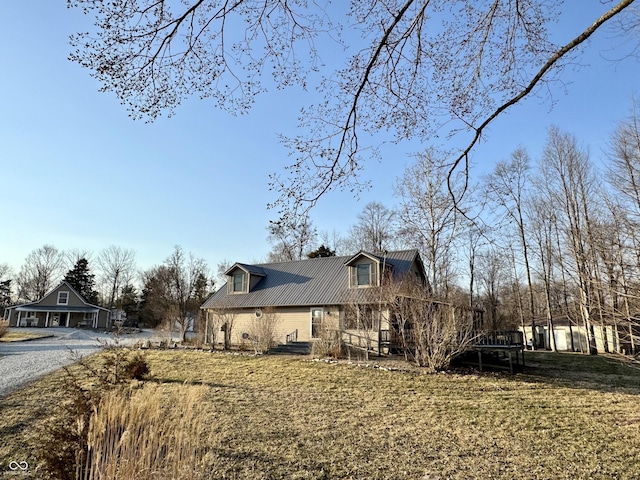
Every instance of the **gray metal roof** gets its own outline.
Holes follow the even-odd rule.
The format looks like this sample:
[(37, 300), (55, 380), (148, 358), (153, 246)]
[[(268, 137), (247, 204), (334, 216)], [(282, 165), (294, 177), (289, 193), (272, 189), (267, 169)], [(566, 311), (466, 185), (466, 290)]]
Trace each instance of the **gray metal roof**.
[(236, 263), (228, 269), (225, 273), (225, 275), (229, 275), (231, 272), (237, 268), (240, 268), (249, 273), (253, 275), (261, 276), (265, 276), (266, 274), (262, 268), (258, 266), (241, 263)]
[[(371, 302), (371, 289), (349, 289), (348, 267), (344, 264), (355, 256), (342, 256), (340, 257), (325, 257), (286, 262), (272, 263), (249, 266), (244, 264), (237, 264), (265, 274), (249, 293), (235, 294), (228, 294), (226, 284), (204, 302), (201, 308), (253, 308), (273, 306), (313, 306), (334, 305), (357, 302)], [(409, 272), (414, 262), (418, 262), (418, 269), (423, 273), (423, 267), (417, 250), (387, 252), (385, 262), (393, 267), (393, 275), (398, 278)]]

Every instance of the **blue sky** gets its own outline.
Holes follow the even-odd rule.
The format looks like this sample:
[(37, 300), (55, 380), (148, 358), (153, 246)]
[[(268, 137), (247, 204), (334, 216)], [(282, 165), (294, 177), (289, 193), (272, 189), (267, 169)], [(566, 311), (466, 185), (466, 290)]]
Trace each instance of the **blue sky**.
[[(235, 117), (195, 98), (184, 103), (172, 118), (162, 117), (152, 124), (132, 120), (113, 94), (98, 93), (99, 85), (84, 69), (68, 61), (68, 35), (87, 28), (90, 19), (76, 10), (68, 10), (64, 1), (38, 0), (0, 3), (0, 93), (0, 170), (2, 230), (0, 237), (0, 263), (9, 263), (17, 271), (29, 252), (47, 243), (64, 250), (79, 249), (97, 252), (111, 244), (135, 250), (140, 269), (161, 263), (177, 244), (206, 260), (213, 269), (220, 260), (253, 261), (264, 259), (269, 250), (266, 227), (276, 214), (265, 207), (276, 195), (268, 190), (268, 176), (288, 163), (287, 151), (277, 138), (280, 133), (295, 135), (299, 108), (314, 101), (313, 93), (293, 89), (263, 94), (249, 115)], [(534, 97), (518, 105), (491, 126), (483, 144), (474, 153), (475, 177), (491, 169), (494, 162), (507, 157), (517, 146), (524, 145), (534, 158), (541, 152), (550, 124), (573, 133), (590, 148), (594, 159), (600, 158), (615, 124), (629, 114), (632, 97), (639, 94), (640, 63), (634, 57), (619, 63), (609, 61), (625, 50), (621, 39), (602, 31), (593, 38), (580, 66), (568, 69), (561, 78), (567, 86), (554, 90), (555, 106)], [(420, 146), (402, 144), (385, 148), (383, 161), (369, 163), (364, 175), (375, 187), (356, 200), (346, 193), (330, 193), (312, 212), (312, 220), (318, 230), (346, 232), (366, 203), (374, 199), (393, 207), (393, 182), (411, 160), (408, 154)], [(565, 41), (575, 36), (610, 5), (596, 0), (583, 0), (568, 15), (554, 34)]]

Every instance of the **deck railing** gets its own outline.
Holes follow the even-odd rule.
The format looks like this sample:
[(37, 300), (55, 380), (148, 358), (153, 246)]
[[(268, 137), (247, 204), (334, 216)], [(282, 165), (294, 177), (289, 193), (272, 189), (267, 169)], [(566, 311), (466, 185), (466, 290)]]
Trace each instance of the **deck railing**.
[(286, 343), (290, 343), (297, 342), (298, 338), (298, 329), (295, 329), (294, 331), (286, 335)]
[(476, 345), (485, 346), (524, 346), (524, 337), (522, 332), (518, 331), (494, 331), (479, 335)]

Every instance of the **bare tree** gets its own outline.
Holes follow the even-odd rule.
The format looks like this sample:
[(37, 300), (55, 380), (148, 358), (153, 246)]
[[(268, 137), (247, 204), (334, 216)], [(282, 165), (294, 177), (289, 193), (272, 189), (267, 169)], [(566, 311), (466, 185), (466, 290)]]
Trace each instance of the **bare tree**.
[(474, 323), (473, 310), (464, 305), (458, 305), (448, 302), (439, 302), (433, 296), (429, 288), (411, 281), (401, 281), (390, 285), (386, 290), (387, 300), (393, 307), (394, 322), (402, 340), (403, 348), (408, 359), (433, 372), (448, 369), (452, 360), (457, 356), (469, 350), (481, 332)]
[(598, 304), (597, 300), (599, 293), (595, 291), (592, 279), (594, 272), (591, 218), (597, 196), (595, 190), (595, 180), (587, 151), (579, 147), (574, 136), (561, 132), (556, 128), (551, 128), (548, 141), (541, 160), (541, 170), (546, 180), (545, 184), (549, 197), (562, 211), (565, 223), (563, 233), (573, 261), (573, 268), (577, 281), (580, 300), (580, 315), (589, 340), (589, 349), (592, 354), (598, 353), (593, 326), (594, 319), (593, 313)]
[(108, 285), (108, 296), (106, 299), (106, 304), (110, 309), (116, 307), (116, 300), (120, 292), (122, 287), (130, 283), (133, 277), (135, 270), (135, 251), (112, 245), (99, 252), (96, 263), (97, 263), (101, 282)]
[(305, 258), (307, 252), (313, 248), (317, 235), (316, 230), (307, 214), (296, 218), (271, 222), (268, 228), (269, 232), (269, 241), (274, 245), (269, 255), (268, 262), (274, 262), (300, 260)]
[(612, 187), (625, 202), (628, 213), (636, 225), (640, 224), (640, 114), (634, 101), (631, 117), (620, 123), (612, 135), (610, 140), (608, 170), (609, 182)]
[(172, 296), (170, 292), (171, 288), (171, 273), (166, 265), (160, 265), (141, 272), (142, 288), (140, 307), (140, 313), (142, 321), (146, 324), (153, 327), (163, 324), (172, 324), (177, 314), (175, 307), (171, 301)]
[(500, 314), (500, 304), (501, 300), (500, 295), (503, 289), (505, 280), (508, 276), (506, 273), (507, 263), (504, 254), (493, 245), (482, 252), (478, 256), (478, 277), (483, 295), (481, 296), (487, 315), (488, 330), (499, 330), (504, 328), (503, 320)]
[(321, 231), (319, 234), (320, 243), (335, 253), (335, 255), (341, 256), (354, 253), (351, 249), (349, 240), (334, 229), (331, 232), (327, 231)]
[[(492, 173), (485, 178), (486, 194), (492, 204), (501, 211), (501, 214), (509, 220), (509, 224), (515, 228), (525, 269), (528, 289), (528, 312), (533, 333), (536, 331), (535, 318), (535, 307), (533, 287), (531, 272), (527, 227), (525, 221), (524, 205), (527, 195), (527, 186), (531, 184), (530, 167), (530, 159), (528, 153), (522, 147), (512, 153), (509, 161), (501, 161), (497, 163)], [(533, 348), (537, 347), (535, 333), (533, 339)]]
[[(450, 195), (447, 185), (448, 161), (445, 155), (432, 149), (423, 155), (417, 155), (417, 163), (407, 168), (403, 176), (396, 181), (395, 191), (400, 196), (399, 219), (401, 232), (408, 243), (420, 249), (425, 260), (428, 279), (435, 294), (445, 298), (452, 282), (457, 249), (455, 243), (462, 231), (459, 211)], [(463, 180), (459, 178), (459, 182), (452, 181), (451, 186), (459, 196), (463, 187)]]
[(190, 252), (187, 256), (180, 246), (175, 245), (173, 253), (166, 259), (164, 264), (168, 271), (169, 283), (168, 296), (168, 302), (174, 313), (172, 321), (179, 325), (180, 329), (181, 341), (185, 342), (187, 330), (194, 326), (200, 311), (199, 307), (210, 294), (209, 288), (208, 269), (204, 259), (197, 258)]
[(232, 340), (232, 334), (236, 317), (236, 312), (234, 309), (224, 306), (219, 306), (214, 309), (207, 309), (207, 339), (207, 343), (210, 343), (214, 349), (215, 348), (218, 330), (223, 331), (223, 347), (226, 351), (231, 348)]
[(443, 132), (467, 134), (463, 147), (451, 162), (451, 171), (462, 164), (468, 167), (468, 154), (494, 119), (532, 93), (544, 91), (593, 34), (616, 17), (622, 34), (634, 27), (636, 18), (627, 13), (634, 0), (620, 0), (608, 6), (586, 29), (559, 45), (552, 43), (547, 27), (561, 15), (560, 1), (528, 0), (478, 3), (468, 0), (418, 0), (352, 1), (348, 17), (342, 4), (294, 2), (251, 0), (237, 2), (146, 0), (122, 2), (96, 2), (92, 0), (70, 0), (69, 4), (95, 14), (96, 34), (73, 35), (71, 59), (90, 70), (107, 91), (113, 91), (136, 117), (156, 118), (164, 109), (170, 112), (186, 97), (193, 94), (212, 99), (232, 111), (247, 111), (257, 94), (265, 90), (260, 74), (270, 70), (277, 87), (297, 84), (306, 88), (311, 80), (307, 74), (321, 69), (318, 37), (336, 39), (342, 30), (356, 30), (363, 40), (346, 53), (345, 65), (327, 73), (319, 88), (326, 98), (301, 113), (301, 126), (307, 134), (289, 140), (296, 156), (284, 179), (275, 174), (271, 184), (282, 192), (278, 203), (284, 215), (312, 205), (331, 188), (360, 188), (356, 177), (364, 162), (361, 153), (369, 146), (362, 139), (390, 129), (398, 140), (413, 138), (430, 140)]
[(65, 267), (64, 254), (52, 245), (45, 245), (31, 252), (26, 258), (16, 279), (19, 299), (29, 301), (36, 301), (43, 297), (62, 277)]
[[(545, 307), (551, 350), (557, 351), (554, 329), (554, 310), (552, 296), (552, 292), (554, 280), (554, 264), (555, 260), (554, 251), (554, 232), (556, 221), (554, 209), (551, 205), (542, 198), (531, 199), (528, 205), (529, 216), (531, 223), (531, 235), (534, 244), (537, 250), (537, 254), (540, 264), (539, 275), (543, 282), (545, 302)], [(535, 332), (535, 323), (532, 321), (532, 332)], [(532, 294), (533, 291), (531, 283), (529, 287)], [(536, 342), (533, 341), (534, 347)]]
[(395, 212), (378, 202), (373, 201), (368, 203), (358, 215), (358, 222), (350, 228), (348, 242), (351, 248), (352, 253), (362, 250), (377, 253), (394, 248), (395, 239), (396, 237)]
[(249, 338), (256, 354), (262, 353), (266, 353), (277, 344), (278, 328), (281, 322), (281, 320), (277, 312), (270, 308), (264, 308), (256, 312), (249, 327)]

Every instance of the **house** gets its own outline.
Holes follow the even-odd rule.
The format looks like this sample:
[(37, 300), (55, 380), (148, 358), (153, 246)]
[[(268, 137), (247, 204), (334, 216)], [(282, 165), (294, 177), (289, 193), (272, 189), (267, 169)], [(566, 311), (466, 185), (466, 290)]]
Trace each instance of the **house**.
[(353, 256), (325, 257), (285, 262), (254, 265), (236, 263), (225, 272), (228, 282), (201, 305), (208, 325), (212, 325), (214, 318), (222, 319), (221, 329), (231, 328), (229, 341), (233, 344), (241, 344), (250, 337), (252, 327), (266, 312), (277, 317), (276, 339), (280, 344), (292, 341), (310, 341), (320, 337), (324, 326), (348, 336), (349, 343), (364, 342), (367, 349), (381, 349), (384, 331), (388, 335), (391, 326), (388, 308), (384, 303), (379, 285), (388, 283), (384, 279), (396, 280), (412, 279), (426, 286), (427, 282), (422, 260), (417, 250), (404, 250), (377, 254), (361, 251)]
[(81, 295), (66, 281), (62, 281), (59, 285), (49, 292), (42, 298), (35, 302), (27, 303), (5, 308), (4, 316), (9, 322), (9, 326), (16, 327), (75, 327), (84, 326), (92, 328), (110, 328), (108, 309), (87, 303)]

